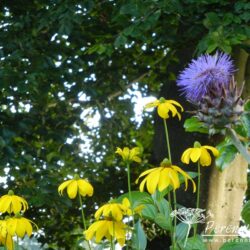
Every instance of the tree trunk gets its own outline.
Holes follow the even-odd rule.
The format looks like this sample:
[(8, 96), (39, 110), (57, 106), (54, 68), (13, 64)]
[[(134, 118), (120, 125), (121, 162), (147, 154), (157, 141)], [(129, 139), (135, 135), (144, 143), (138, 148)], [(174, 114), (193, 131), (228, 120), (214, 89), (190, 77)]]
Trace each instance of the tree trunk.
[(218, 250), (222, 244), (227, 240), (237, 236), (237, 230), (239, 227), (241, 210), (242, 208), (245, 192), (247, 188), (247, 169), (248, 165), (246, 160), (242, 156), (238, 154), (234, 160), (223, 172), (219, 172), (216, 168), (214, 168), (210, 177), (209, 194), (208, 199), (207, 212), (210, 212), (212, 216), (208, 218), (204, 234), (211, 234), (213, 230), (215, 235), (212, 240), (208, 244), (208, 250)]
[[(214, 230), (215, 235), (212, 240), (208, 244), (208, 250), (217, 250), (229, 239), (237, 237), (237, 228), (239, 228), (241, 211), (243, 203), (245, 192), (247, 188), (247, 171), (248, 163), (239, 153), (234, 160), (223, 172), (219, 172), (216, 168), (213, 168), (210, 178), (209, 191), (207, 206), (207, 213), (208, 211), (214, 216), (208, 218), (205, 230), (205, 234), (208, 234)], [(248, 59), (248, 54), (239, 48), (236, 52), (235, 61), (236, 65), (239, 70), (236, 73), (235, 78), (239, 85), (243, 82), (245, 78)], [(245, 86), (244, 94), (249, 92), (248, 82)]]

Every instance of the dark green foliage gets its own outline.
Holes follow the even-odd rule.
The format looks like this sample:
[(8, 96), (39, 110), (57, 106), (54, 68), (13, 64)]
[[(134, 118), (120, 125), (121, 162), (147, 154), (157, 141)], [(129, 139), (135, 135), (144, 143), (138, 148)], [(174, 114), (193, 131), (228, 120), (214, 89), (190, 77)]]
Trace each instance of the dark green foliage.
[[(65, 197), (58, 197), (57, 186), (68, 176), (77, 172), (88, 178), (95, 188), (95, 196), (84, 201), (87, 215), (90, 216), (95, 210), (94, 205), (103, 203), (111, 197), (120, 196), (120, 190), (127, 191), (125, 173), (125, 168), (114, 154), (116, 147), (142, 145), (144, 152), (144, 160), (141, 166), (134, 164), (132, 168), (132, 183), (145, 166), (152, 151), (153, 124), (148, 115), (144, 114), (144, 120), (140, 125), (132, 119), (135, 115), (131, 98), (121, 98), (129, 89), (134, 88), (130, 83), (135, 82), (143, 96), (156, 94), (167, 80), (173, 80), (176, 76), (169, 68), (183, 59), (177, 53), (182, 49), (194, 44), (198, 52), (211, 51), (220, 48), (225, 51), (230, 51), (232, 46), (242, 43), (249, 35), (248, 18), (249, 4), (243, 0), (233, 4), (227, 1), (196, 1), (192, 0), (178, 1), (96, 1), (92, 0), (82, 1), (57, 0), (53, 1), (12, 1), (0, 2), (0, 87), (0, 124), (0, 174), (7, 177), (8, 189), (14, 189), (16, 193), (23, 196), (29, 201), (30, 209), (26, 215), (33, 219), (44, 232), (45, 236), (40, 235), (39, 240), (54, 249), (70, 248), (82, 235), (81, 223), (77, 201), (70, 201)], [(100, 115), (99, 123), (94, 127), (89, 122), (96, 113)], [(1, 195), (8, 191), (2, 187)], [(133, 190), (137, 188), (133, 183)]]

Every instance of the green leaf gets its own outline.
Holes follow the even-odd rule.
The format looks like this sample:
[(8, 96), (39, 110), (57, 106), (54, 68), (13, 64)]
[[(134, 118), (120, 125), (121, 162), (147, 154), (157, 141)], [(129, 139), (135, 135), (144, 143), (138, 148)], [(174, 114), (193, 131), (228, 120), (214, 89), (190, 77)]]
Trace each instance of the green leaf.
[[(139, 205), (144, 204), (154, 204), (154, 202), (152, 198), (148, 193), (144, 192), (137, 191), (133, 191), (131, 192), (132, 204), (132, 208), (134, 208)], [(124, 198), (128, 198), (129, 200), (129, 193), (125, 193), (117, 198), (117, 202), (121, 203)]]
[(124, 35), (120, 34), (122, 35), (119, 35), (116, 39), (114, 43), (115, 47), (119, 48), (120, 47), (125, 45), (127, 41), (127, 39)]
[(168, 216), (167, 218), (166, 215), (162, 214), (163, 213), (158, 213), (155, 217), (154, 222), (163, 229), (168, 230), (170, 230), (171, 217)]
[(176, 235), (177, 241), (183, 241), (185, 239), (188, 229), (188, 225), (184, 223), (179, 223), (176, 227)]
[(135, 224), (135, 228), (132, 240), (132, 248), (138, 250), (145, 250), (147, 245), (147, 238), (145, 233), (142, 227), (140, 220)]
[(169, 204), (167, 200), (165, 199), (163, 199), (159, 201), (156, 201), (156, 205), (160, 213), (164, 215), (165, 217), (169, 217), (170, 215)]
[(186, 245), (184, 249), (187, 250), (207, 250), (205, 243), (203, 241), (202, 237), (198, 235), (197, 236), (189, 238), (188, 239)]
[(190, 118), (185, 120), (184, 125), (185, 131), (188, 132), (195, 132), (206, 133), (206, 134), (208, 133), (208, 129), (205, 127), (203, 123), (199, 121), (196, 117), (195, 118), (194, 116)]
[(142, 211), (142, 217), (146, 219), (154, 220), (155, 217), (158, 212), (156, 207), (153, 205), (145, 205), (144, 209)]
[(250, 101), (249, 101), (245, 104), (244, 109), (247, 112), (243, 113), (243, 115), (241, 117), (242, 122), (244, 129), (246, 132), (246, 137), (248, 137), (249, 139), (250, 135)]
[[(246, 250), (250, 249), (250, 242), (229, 242), (228, 242), (224, 244), (219, 250)], [(237, 239), (234, 240), (237, 241)], [(247, 240), (249, 241), (249, 239)]]
[(250, 156), (249, 152), (244, 144), (242, 144), (242, 143), (239, 139), (236, 133), (233, 129), (227, 129), (227, 134), (230, 138), (231, 139), (233, 144), (241, 154), (247, 161), (249, 164), (250, 162)]
[(230, 140), (225, 140), (217, 146), (217, 148), (219, 151), (219, 157), (217, 157), (216, 162), (216, 167), (221, 171), (223, 171), (234, 159), (237, 153), (238, 152), (236, 148), (232, 143)]
[(244, 206), (242, 211), (241, 214), (242, 217), (244, 221), (247, 225), (250, 225), (250, 201), (248, 201)]
[(218, 48), (218, 44), (216, 43), (213, 43), (209, 44), (207, 49), (206, 52), (209, 53), (213, 52), (214, 50)]

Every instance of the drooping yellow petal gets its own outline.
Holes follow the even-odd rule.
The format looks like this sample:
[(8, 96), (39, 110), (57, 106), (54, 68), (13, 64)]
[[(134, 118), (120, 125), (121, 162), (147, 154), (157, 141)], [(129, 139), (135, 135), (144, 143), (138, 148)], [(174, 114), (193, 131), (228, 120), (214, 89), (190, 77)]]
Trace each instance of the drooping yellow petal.
[(147, 109), (155, 107), (157, 107), (159, 104), (160, 103), (159, 100), (157, 100), (152, 102), (151, 102), (147, 104), (146, 104), (144, 108)]
[(117, 221), (121, 221), (123, 217), (123, 212), (120, 207), (121, 206), (116, 205), (111, 208), (112, 210), (111, 209), (113, 219), (115, 219)]
[(201, 146), (207, 149), (211, 150), (214, 156), (217, 157), (219, 156), (219, 152), (216, 148), (211, 146), (205, 145), (206, 146)]
[(125, 243), (126, 232), (125, 231), (125, 224), (121, 222), (115, 222), (114, 227), (114, 231), (115, 237), (120, 245), (121, 246), (123, 246)]
[(17, 220), (13, 218), (9, 218), (6, 223), (7, 230), (8, 231), (6, 232), (12, 236), (14, 236), (16, 231), (17, 224)]
[(159, 179), (161, 170), (161, 168), (158, 168), (158, 169), (152, 172), (148, 175), (147, 182), (147, 188), (149, 193), (152, 194), (155, 192)]
[(17, 225), (16, 230), (15, 232), (18, 237), (23, 238), (25, 234), (26, 228), (25, 221), (24, 221), (21, 219), (16, 219), (17, 221)]
[(192, 150), (190, 154), (190, 158), (192, 162), (197, 162), (199, 160), (201, 153), (201, 148), (192, 148)]
[(141, 183), (139, 187), (140, 192), (143, 192), (144, 191), (144, 187), (147, 180), (147, 177), (145, 177)]
[(173, 188), (176, 189), (180, 187), (180, 183), (179, 178), (177, 172), (170, 168), (166, 168), (168, 169), (168, 175), (172, 183)]
[(73, 180), (68, 180), (64, 182), (60, 185), (59, 184), (58, 191), (61, 196), (63, 192), (63, 191)]
[(186, 191), (188, 186), (187, 179), (188, 179), (192, 182), (193, 186), (193, 192), (196, 192), (196, 185), (192, 178), (184, 171), (179, 167), (174, 165), (172, 167), (177, 171), (184, 177), (185, 183), (185, 189)]
[(7, 250), (14, 250), (14, 244), (12, 236), (9, 234), (8, 233), (5, 239), (5, 245), (7, 248)]
[(159, 180), (158, 187), (159, 191), (162, 191), (169, 186), (170, 182), (170, 178), (169, 178), (167, 169), (166, 168), (162, 170), (161, 173)]
[(1, 213), (5, 213), (7, 211), (10, 206), (11, 202), (11, 200), (10, 196), (6, 195), (5, 195), (1, 197), (0, 202), (0, 211)]
[(67, 193), (70, 199), (74, 199), (76, 197), (78, 189), (77, 182), (78, 181), (74, 180), (68, 185), (67, 189)]
[(185, 150), (183, 154), (182, 153), (181, 161), (186, 164), (189, 164), (190, 160), (190, 153), (192, 152), (192, 148), (187, 148), (189, 149)]
[(165, 119), (169, 118), (169, 114), (168, 116), (169, 111), (168, 104), (166, 103), (160, 103), (157, 109), (158, 114), (161, 118)]
[(97, 221), (95, 222), (89, 226), (89, 228), (85, 231), (84, 232), (86, 239), (89, 240), (93, 238), (96, 231), (101, 225), (102, 228), (103, 224), (103, 221)]
[(103, 206), (99, 208), (95, 213), (94, 217), (95, 217), (98, 221), (103, 211), (104, 207), (105, 206)]
[(201, 151), (200, 164), (203, 166), (210, 166), (211, 164), (211, 157), (210, 155), (206, 149), (207, 148), (201, 147)]
[(96, 229), (96, 241), (98, 244), (107, 233), (108, 229), (107, 224), (109, 224), (105, 221), (103, 221), (99, 226), (97, 231)]
[(168, 108), (171, 112), (172, 113), (172, 117), (175, 117), (177, 113), (177, 110), (175, 106), (170, 103), (167, 103), (168, 107)]
[(151, 168), (153, 169), (149, 169), (140, 174), (140, 175), (137, 179), (135, 183), (137, 184), (139, 179), (144, 176), (148, 174), (157, 169), (158, 168)]
[(181, 104), (174, 100), (167, 100), (168, 102), (177, 106), (180, 107), (182, 112), (184, 111), (184, 110)]
[(33, 229), (31, 223), (31, 221), (27, 219), (26, 220), (26, 227), (25, 225), (27, 235), (30, 237), (32, 233)]
[(188, 184), (188, 179), (187, 181), (188, 175), (185, 173), (187, 172), (185, 172), (180, 168), (178, 166), (172, 165), (172, 168), (178, 172), (184, 177), (185, 187), (185, 192), (187, 190)]
[(92, 196), (94, 191), (94, 190), (91, 184), (85, 180), (79, 179), (81, 180), (77, 180), (77, 183), (80, 195), (83, 196), (87, 196), (85, 195)]

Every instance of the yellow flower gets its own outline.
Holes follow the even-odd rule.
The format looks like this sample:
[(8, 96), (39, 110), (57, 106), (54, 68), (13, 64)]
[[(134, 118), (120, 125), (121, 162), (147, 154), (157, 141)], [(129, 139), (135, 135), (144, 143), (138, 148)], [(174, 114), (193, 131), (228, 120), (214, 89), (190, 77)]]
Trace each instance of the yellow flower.
[[(126, 210), (126, 215), (130, 215), (129, 216), (133, 214), (138, 214), (140, 215), (145, 206), (143, 205), (139, 205), (132, 209), (131, 206), (130, 202), (128, 198), (124, 198), (122, 202), (122, 203), (124, 206)], [(132, 211), (133, 209), (133, 213)]]
[(68, 180), (64, 182), (58, 187), (58, 191), (61, 196), (63, 194), (63, 190), (67, 187), (67, 193), (70, 199), (74, 199), (76, 196), (79, 191), (79, 194), (84, 197), (85, 196), (92, 196), (94, 191), (92, 185), (85, 179), (79, 179), (79, 175), (75, 175), (74, 179)]
[(142, 162), (141, 161), (141, 160), (138, 156), (140, 153), (140, 149), (139, 147), (135, 147), (130, 150), (128, 147), (125, 147), (122, 149), (118, 147), (117, 148), (117, 149), (115, 153), (120, 154), (118, 155), (122, 156), (123, 160), (126, 161), (134, 161), (138, 163)]
[(14, 213), (25, 212), (28, 208), (28, 204), (26, 200), (19, 196), (14, 195), (14, 191), (10, 190), (7, 195), (2, 196), (0, 199), (0, 212), (3, 213), (7, 212), (10, 213)]
[(5, 246), (7, 249), (8, 250), (13, 250), (14, 248), (14, 243), (11, 235), (7, 233), (7, 229), (6, 220), (0, 220), (0, 244)]
[(2, 237), (0, 234), (0, 244), (5, 246), (7, 249), (8, 250), (14, 250), (14, 243), (11, 235), (7, 234), (6, 237)]
[(144, 188), (145, 184), (146, 184), (147, 189), (150, 194), (152, 194), (156, 191), (157, 187), (159, 191), (162, 191), (169, 186), (172, 186), (174, 190), (180, 187), (179, 173), (180, 174), (184, 177), (185, 185), (185, 191), (187, 188), (189, 179), (192, 182), (193, 186), (193, 192), (197, 191), (196, 190), (196, 186), (194, 182), (190, 176), (180, 168), (178, 166), (172, 165), (170, 164), (168, 160), (164, 160), (161, 164), (161, 166), (144, 171), (138, 178), (136, 181), (137, 184), (141, 177), (146, 176), (141, 183), (139, 188), (141, 192), (145, 189)]
[(173, 117), (175, 117), (177, 114), (179, 121), (181, 118), (181, 116), (176, 107), (176, 106), (180, 108), (181, 112), (185, 111), (184, 110), (180, 103), (176, 102), (178, 101), (170, 100), (165, 100), (165, 98), (161, 97), (160, 99), (153, 102), (148, 103), (145, 107), (146, 109), (149, 108), (157, 107), (157, 111), (159, 116), (164, 119), (165, 119), (169, 118), (169, 114), (171, 110), (172, 116)]
[(7, 233), (12, 236), (16, 235), (17, 236), (21, 238), (22, 238), (26, 235), (31, 236), (33, 230), (32, 225), (33, 224), (36, 226), (32, 221), (20, 216), (15, 216), (17, 217), (11, 217), (7, 219), (6, 220), (6, 225)]
[(184, 163), (189, 164), (190, 160), (193, 162), (197, 162), (199, 159), (199, 164), (200, 162), (201, 166), (210, 166), (212, 161), (211, 158), (210, 153), (207, 151), (210, 150), (215, 157), (217, 157), (219, 156), (219, 152), (215, 147), (204, 145), (206, 146), (200, 146), (202, 145), (198, 142), (195, 142), (193, 148), (189, 148), (183, 152), (185, 153), (182, 154), (181, 161)]
[(106, 204), (101, 207), (96, 211), (95, 216), (95, 217), (98, 221), (102, 215), (105, 218), (111, 218), (116, 221), (120, 221), (122, 220), (124, 215), (126, 215), (127, 208), (124, 204), (116, 203), (110, 203)]
[(103, 237), (105, 237), (110, 241), (116, 238), (121, 247), (125, 244), (126, 234), (126, 226), (123, 222), (119, 221), (114, 221), (104, 219), (106, 220), (100, 220), (93, 223), (84, 233), (87, 240), (91, 240), (94, 236), (97, 243), (101, 241)]

